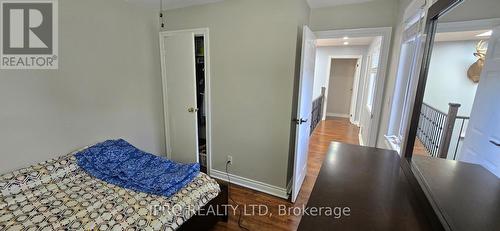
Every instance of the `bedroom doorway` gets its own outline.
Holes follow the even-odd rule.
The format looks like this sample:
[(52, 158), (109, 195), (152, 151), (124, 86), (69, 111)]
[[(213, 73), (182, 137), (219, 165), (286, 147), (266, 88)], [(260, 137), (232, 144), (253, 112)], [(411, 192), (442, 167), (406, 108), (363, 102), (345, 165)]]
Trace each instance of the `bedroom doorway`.
[(348, 118), (351, 124), (359, 126), (359, 120), (356, 119), (357, 112), (356, 110), (358, 98), (359, 85), (361, 77), (362, 61), (362, 55), (354, 55), (352, 56), (334, 56), (330, 57), (329, 68), (329, 77), (327, 82), (326, 95), (325, 112), (326, 119), (333, 117)]
[(160, 32), (160, 46), (162, 73), (163, 94), (166, 147), (167, 157), (177, 162), (186, 163), (199, 162), (201, 172), (209, 173), (210, 169), (210, 96), (208, 29), (196, 29), (192, 30), (170, 31)]

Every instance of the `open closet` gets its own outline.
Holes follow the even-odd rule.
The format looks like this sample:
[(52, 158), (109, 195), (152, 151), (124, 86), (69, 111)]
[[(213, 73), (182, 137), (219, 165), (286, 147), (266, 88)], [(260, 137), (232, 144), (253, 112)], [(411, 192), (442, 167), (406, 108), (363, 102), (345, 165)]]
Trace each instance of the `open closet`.
[(162, 62), (162, 79), (164, 103), (165, 128), (166, 146), (167, 157), (175, 161), (186, 163), (199, 162), (201, 172), (209, 173), (210, 165), (210, 127), (209, 78), (208, 29), (196, 29), (194, 30), (170, 31), (160, 32), (160, 46)]

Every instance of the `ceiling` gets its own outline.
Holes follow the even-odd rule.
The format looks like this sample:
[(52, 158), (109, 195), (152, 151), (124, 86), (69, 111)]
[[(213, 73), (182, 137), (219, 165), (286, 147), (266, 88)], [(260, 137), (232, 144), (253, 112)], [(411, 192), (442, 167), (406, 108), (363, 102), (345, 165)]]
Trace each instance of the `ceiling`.
[[(222, 1), (224, 0), (161, 0), (162, 1), (163, 9), (174, 9), (186, 7), (190, 6), (206, 4), (218, 2)], [(148, 8), (157, 9), (161, 8), (160, 7), (160, 0), (125, 0), (127, 2), (135, 3), (144, 6)]]
[[(375, 37), (358, 37), (354, 38), (350, 38), (346, 39), (342, 38), (326, 39), (318, 39), (317, 42), (317, 47), (332, 46), (345, 46), (362, 45), (370, 45), (374, 38)], [(344, 44), (344, 42), (348, 42), (350, 44), (344, 45)]]
[[(206, 4), (223, 1), (224, 0), (162, 0), (163, 9), (174, 9), (192, 6), (195, 5), (199, 5)], [(311, 8), (318, 8), (350, 4), (360, 3), (372, 1), (376, 0), (306, 0)], [(160, 9), (160, 0), (124, 0), (124, 1), (138, 4), (142, 6), (154, 9)]]
[(459, 41), (478, 40), (486, 40), (490, 38), (488, 37), (479, 37), (475, 35), (477, 35), (488, 31), (490, 30), (479, 30), (475, 31), (471, 31), (451, 32), (445, 32), (437, 33), (435, 39), (436, 42), (455, 41)]
[(360, 3), (373, 1), (375, 0), (307, 0), (308, 3), (311, 8), (318, 8), (334, 6), (338, 5), (342, 5)]

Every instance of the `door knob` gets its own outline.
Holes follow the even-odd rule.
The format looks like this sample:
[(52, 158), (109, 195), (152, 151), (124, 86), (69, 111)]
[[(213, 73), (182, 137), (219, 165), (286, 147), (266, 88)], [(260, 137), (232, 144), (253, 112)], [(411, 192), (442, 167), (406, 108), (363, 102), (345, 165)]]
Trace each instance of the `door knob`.
[(194, 113), (198, 111), (198, 109), (196, 108), (190, 107), (190, 109), (189, 107), (187, 111), (191, 113)]

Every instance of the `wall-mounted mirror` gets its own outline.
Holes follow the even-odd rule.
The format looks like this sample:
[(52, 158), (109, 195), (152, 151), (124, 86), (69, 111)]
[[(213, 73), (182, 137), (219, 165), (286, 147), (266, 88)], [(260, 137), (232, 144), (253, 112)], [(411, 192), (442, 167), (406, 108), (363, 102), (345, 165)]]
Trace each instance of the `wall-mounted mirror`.
[(500, 145), (500, 0), (438, 0), (429, 8), (425, 33), (427, 37), (420, 69), (420, 74), (408, 125), (406, 142), (403, 149), (403, 153), (418, 181), (445, 228), (451, 230), (498, 230), (500, 226)]

